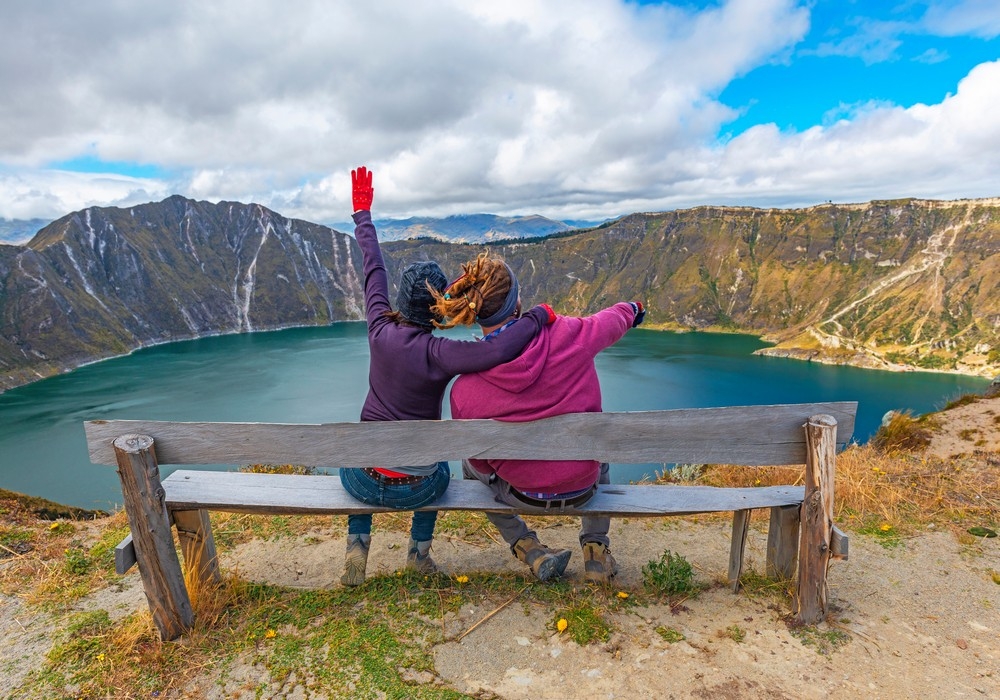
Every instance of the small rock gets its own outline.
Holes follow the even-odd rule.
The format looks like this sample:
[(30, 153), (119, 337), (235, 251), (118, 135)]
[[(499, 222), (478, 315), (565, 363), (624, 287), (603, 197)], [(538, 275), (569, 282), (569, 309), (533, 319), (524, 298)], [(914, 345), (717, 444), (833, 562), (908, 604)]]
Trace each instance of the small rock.
[(968, 648), (968, 644), (966, 640), (964, 639), (958, 638), (960, 639), (956, 639), (956, 644), (959, 648), (964, 650)]

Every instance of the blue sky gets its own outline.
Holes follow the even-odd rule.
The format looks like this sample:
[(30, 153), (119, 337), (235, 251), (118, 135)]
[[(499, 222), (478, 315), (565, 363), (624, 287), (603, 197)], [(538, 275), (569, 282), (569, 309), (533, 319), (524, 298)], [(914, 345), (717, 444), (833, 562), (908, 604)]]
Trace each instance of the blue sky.
[(460, 213), (539, 214), (562, 219), (594, 219), (711, 204), (790, 207), (902, 197), (944, 199), (1000, 196), (1000, 4), (993, 0), (885, 1), (819, 0), (733, 0), (714, 2), (638, 2), (631, 0), (431, 0), (366, 4), (337, 0), (300, 0), (292, 4), (252, 0), (178, 0), (168, 4), (58, 1), (5, 4), (0, 16), (0, 211), (1, 218), (52, 218), (90, 206), (127, 206), (179, 194), (197, 199), (259, 202), (289, 216), (321, 222), (344, 221), (350, 213), (349, 170), (364, 163), (375, 172), (377, 217), (440, 216)]

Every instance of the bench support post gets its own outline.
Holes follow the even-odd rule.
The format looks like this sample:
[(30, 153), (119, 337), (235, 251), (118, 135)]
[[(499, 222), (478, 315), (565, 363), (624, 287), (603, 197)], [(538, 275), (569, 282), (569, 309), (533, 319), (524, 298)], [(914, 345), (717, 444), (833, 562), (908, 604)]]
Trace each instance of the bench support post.
[(126, 512), (145, 593), (153, 620), (163, 640), (174, 640), (193, 625), (194, 617), (174, 543), (170, 517), (165, 505), (165, 493), (161, 483), (152, 438), (144, 435), (123, 435), (113, 442)]
[(794, 578), (798, 555), (800, 511), (800, 505), (774, 507), (770, 509), (770, 520), (768, 532), (766, 564), (766, 575), (769, 579), (790, 581)]
[(818, 415), (810, 418), (805, 426), (806, 440), (805, 499), (802, 505), (799, 562), (798, 590), (796, 600), (796, 609), (798, 620), (806, 624), (814, 624), (823, 621), (827, 612), (827, 569), (831, 554), (836, 444), (836, 419), (827, 415)]
[(179, 510), (170, 513), (176, 527), (186, 570), (190, 578), (189, 595), (194, 594), (197, 598), (197, 591), (216, 586), (222, 582), (208, 510)]
[(734, 511), (728, 577), (731, 588), (734, 593), (738, 592), (740, 587), (740, 577), (742, 573), (745, 545), (748, 534), (751, 510), (744, 509)]

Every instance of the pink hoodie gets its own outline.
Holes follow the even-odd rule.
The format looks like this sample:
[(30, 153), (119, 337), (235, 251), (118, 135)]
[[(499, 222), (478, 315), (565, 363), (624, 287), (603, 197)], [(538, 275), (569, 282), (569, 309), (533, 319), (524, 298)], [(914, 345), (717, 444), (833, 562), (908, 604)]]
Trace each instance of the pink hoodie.
[[(622, 302), (585, 318), (558, 316), (554, 323), (544, 327), (518, 358), (483, 372), (458, 376), (451, 390), (452, 418), (491, 418), (515, 422), (522, 422), (569, 413), (602, 411), (601, 392), (594, 359), (601, 350), (612, 345), (625, 335), (633, 323), (635, 314), (630, 304)], [(520, 491), (555, 493), (566, 493), (587, 488), (596, 483), (599, 477), (599, 463), (595, 461), (472, 460), (472, 466), (484, 473), (494, 473)]]

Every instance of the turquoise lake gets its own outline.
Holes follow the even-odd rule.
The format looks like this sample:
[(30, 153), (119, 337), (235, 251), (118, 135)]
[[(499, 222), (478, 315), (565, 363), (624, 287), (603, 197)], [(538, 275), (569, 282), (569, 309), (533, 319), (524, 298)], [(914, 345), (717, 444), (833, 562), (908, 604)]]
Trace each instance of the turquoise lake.
[[(95, 364), (0, 394), (0, 487), (69, 505), (108, 509), (120, 502), (120, 487), (114, 468), (89, 464), (82, 421), (108, 418), (193, 421), (332, 422), (357, 420), (366, 392), (368, 352), (364, 323), (339, 323), (324, 327), (214, 337), (147, 348), (126, 356)], [(694, 333), (678, 334), (637, 329), (597, 358), (606, 411), (620, 411), (848, 400), (859, 401), (855, 440), (863, 443), (874, 433), (885, 411), (908, 409), (918, 414), (939, 409), (952, 397), (985, 390), (989, 380), (947, 374), (919, 372), (895, 373), (755, 356), (751, 352), (766, 345), (749, 336)], [(637, 479), (661, 465), (612, 465), (612, 481), (621, 482)], [(450, 337), (472, 338), (470, 330), (448, 332)]]

